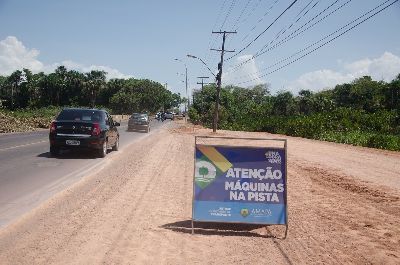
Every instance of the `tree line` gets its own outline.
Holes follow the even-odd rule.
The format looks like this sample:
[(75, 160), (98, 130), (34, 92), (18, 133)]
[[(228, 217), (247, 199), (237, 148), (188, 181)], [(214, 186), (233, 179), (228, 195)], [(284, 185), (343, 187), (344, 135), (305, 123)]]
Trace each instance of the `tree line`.
[[(333, 89), (328, 89), (318, 92), (313, 92), (306, 89), (302, 90), (296, 95), (288, 91), (282, 91), (272, 96), (267, 85), (259, 85), (249, 88), (233, 86), (226, 86), (221, 91), (221, 97), (219, 117), (219, 128), (231, 130), (260, 131), (317, 139), (395, 150), (400, 150), (400, 74), (390, 82), (372, 80), (371, 76), (365, 76), (348, 83), (336, 85)], [(215, 94), (215, 85), (207, 85), (201, 90), (194, 91), (192, 108), (188, 111), (191, 119), (211, 128), (214, 114)]]
[(171, 109), (180, 105), (182, 100), (180, 95), (171, 92), (158, 82), (153, 81), (146, 79), (137, 79), (133, 78), (125, 79), (106, 79), (107, 72), (96, 70), (84, 73), (74, 70), (69, 70), (64, 66), (59, 66), (54, 72), (47, 74), (43, 72), (35, 74), (28, 69), (14, 71), (10, 76), (0, 76), (0, 106), (9, 110), (29, 108), (39, 108), (51, 106), (72, 106), (103, 107), (111, 109), (116, 114), (120, 114), (145, 111), (150, 112), (154, 112), (164, 109)]

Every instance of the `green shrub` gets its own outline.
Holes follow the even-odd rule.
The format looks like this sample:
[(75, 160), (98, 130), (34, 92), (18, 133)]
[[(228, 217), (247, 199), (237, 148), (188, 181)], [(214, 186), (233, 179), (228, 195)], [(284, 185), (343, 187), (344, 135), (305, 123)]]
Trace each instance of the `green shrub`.
[(190, 106), (188, 113), (190, 119), (192, 123), (197, 124), (198, 124), (200, 120), (200, 116), (195, 108), (191, 107)]
[(384, 149), (396, 151), (400, 151), (400, 136), (390, 135), (374, 134), (368, 139), (367, 146), (370, 147)]

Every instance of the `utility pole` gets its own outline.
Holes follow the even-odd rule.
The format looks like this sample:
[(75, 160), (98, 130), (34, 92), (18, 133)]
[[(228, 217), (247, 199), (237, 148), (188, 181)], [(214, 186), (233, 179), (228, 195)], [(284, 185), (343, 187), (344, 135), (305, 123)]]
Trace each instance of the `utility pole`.
[(215, 108), (213, 126), (213, 132), (216, 132), (217, 128), (219, 112), (219, 102), (221, 86), (222, 74), (222, 70), (224, 53), (227, 52), (236, 52), (233, 50), (225, 50), (225, 44), (226, 34), (234, 33), (238, 33), (235, 31), (230, 31), (232, 32), (224, 31), (220, 31), (214, 32), (214, 31), (211, 33), (216, 34), (223, 34), (222, 50), (214, 49), (210, 49), (212, 50), (221, 52), (221, 59), (219, 64), (218, 62), (218, 69), (219, 71), (216, 77), (217, 85), (216, 97)]
[(202, 80), (200, 81), (202, 82), (197, 82), (197, 84), (201, 84), (201, 89), (203, 90), (204, 83), (204, 79), (208, 79), (209, 77), (202, 76), (200, 77), (196, 77)]
[[(185, 81), (186, 91), (187, 105), (185, 103), (185, 114), (187, 111), (188, 108), (189, 110), (190, 105), (188, 93), (188, 71), (186, 63), (181, 60), (182, 59), (175, 58), (174, 60), (178, 61), (184, 64), (185, 68)], [(187, 106), (187, 110), (186, 107), (186, 105)]]
[[(163, 103), (162, 110), (164, 114), (165, 111), (165, 100)], [(165, 90), (168, 90), (168, 84), (167, 81), (164, 85)]]
[(14, 110), (14, 88), (15, 84), (13, 83), (11, 87), (11, 109)]
[[(201, 84), (201, 91), (203, 91), (204, 83), (204, 79), (208, 79), (210, 77), (206, 76), (208, 77), (204, 76), (199, 76), (201, 77), (196, 77), (201, 79), (201, 82), (197, 82), (197, 84)], [(202, 115), (203, 115), (205, 111), (204, 110), (204, 104), (202, 99), (201, 102), (201, 110), (200, 110)], [(209, 84), (211, 83), (207, 83), (205, 84)], [(194, 96), (193, 99), (194, 101)]]
[(188, 103), (187, 101), (188, 109), (189, 111), (190, 107), (190, 102), (188, 94), (188, 72), (186, 64), (185, 65), (185, 75), (186, 81), (185, 79), (186, 92)]

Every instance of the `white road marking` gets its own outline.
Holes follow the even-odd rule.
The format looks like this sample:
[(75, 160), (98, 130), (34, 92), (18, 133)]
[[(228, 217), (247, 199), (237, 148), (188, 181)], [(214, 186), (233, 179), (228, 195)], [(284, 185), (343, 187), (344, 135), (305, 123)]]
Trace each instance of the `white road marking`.
[(41, 143), (48, 142), (48, 140), (42, 140), (42, 141), (30, 143), (21, 145), (14, 146), (1, 149), (0, 150), (1, 151), (3, 151), (17, 148), (22, 147), (23, 147), (27, 146)]

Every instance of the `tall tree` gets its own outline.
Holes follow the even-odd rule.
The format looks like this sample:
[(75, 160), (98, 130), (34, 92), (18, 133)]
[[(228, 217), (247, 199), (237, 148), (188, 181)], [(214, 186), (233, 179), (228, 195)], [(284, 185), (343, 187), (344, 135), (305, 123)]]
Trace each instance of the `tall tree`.
[(90, 107), (94, 107), (96, 102), (96, 98), (102, 88), (104, 88), (106, 81), (106, 71), (93, 70), (86, 74), (86, 79), (85, 86), (87, 90), (89, 98), (90, 98)]

